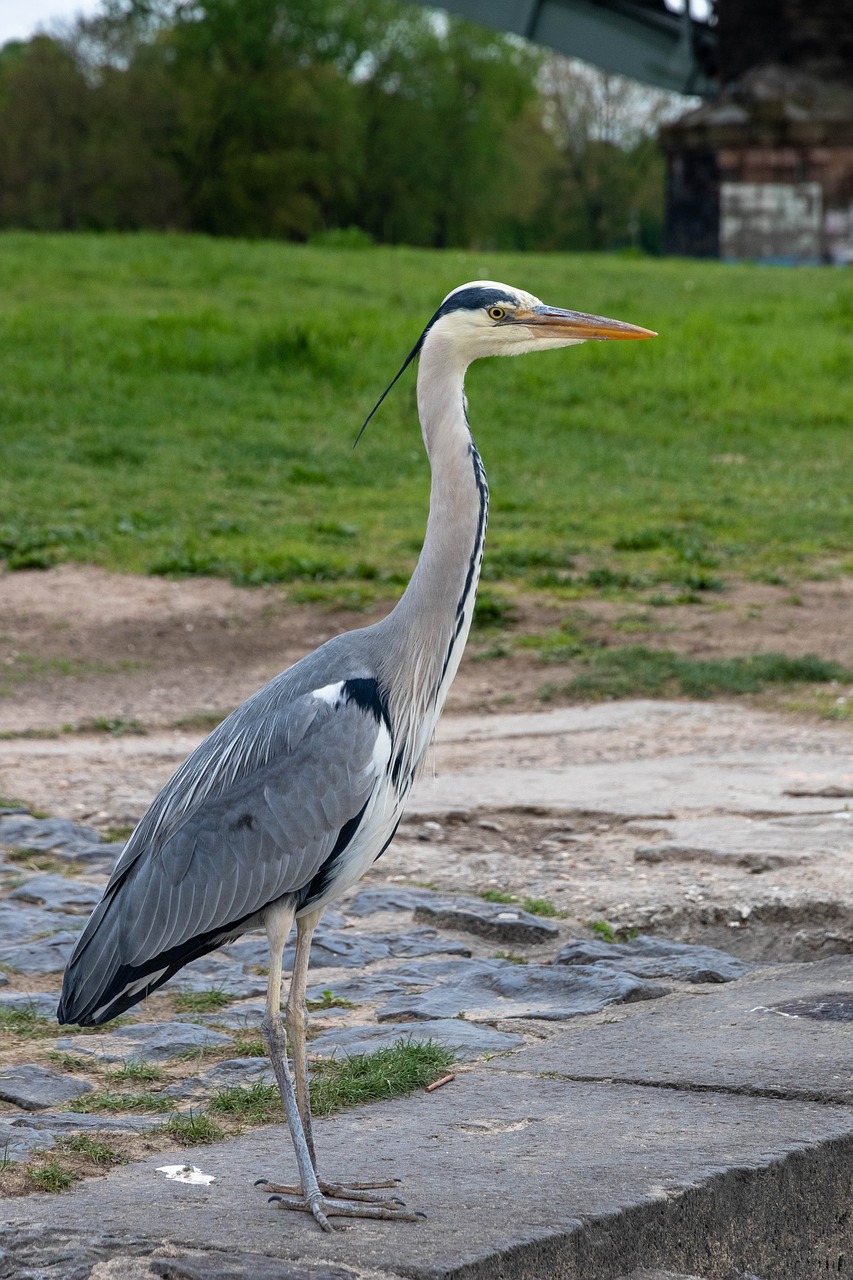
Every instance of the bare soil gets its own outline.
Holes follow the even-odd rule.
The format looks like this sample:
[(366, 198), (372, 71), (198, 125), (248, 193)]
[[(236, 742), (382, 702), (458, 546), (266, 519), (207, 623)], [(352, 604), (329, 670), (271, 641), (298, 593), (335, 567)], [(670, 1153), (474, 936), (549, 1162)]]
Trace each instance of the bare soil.
[[(136, 722), (147, 727), (176, 725), (188, 720), (203, 725), (230, 710), (266, 680), (334, 634), (375, 621), (389, 606), (363, 613), (292, 604), (281, 587), (239, 588), (219, 579), (197, 578), (180, 581), (109, 573), (93, 566), (65, 565), (49, 570), (0, 575), (0, 733), (15, 734), (91, 726), (97, 720)], [(743, 582), (703, 603), (655, 608), (604, 600), (584, 600), (580, 604), (594, 637), (613, 644), (639, 643), (701, 657), (744, 654), (772, 650), (792, 655), (815, 653), (853, 667), (853, 577), (836, 577), (825, 581), (804, 581), (795, 588)], [(537, 708), (537, 691), (546, 679), (557, 684), (569, 668), (541, 665), (527, 653), (478, 662), (483, 647), (475, 633), (450, 696), (448, 713)], [(527, 634), (558, 625), (570, 610), (520, 598), (514, 631)]]

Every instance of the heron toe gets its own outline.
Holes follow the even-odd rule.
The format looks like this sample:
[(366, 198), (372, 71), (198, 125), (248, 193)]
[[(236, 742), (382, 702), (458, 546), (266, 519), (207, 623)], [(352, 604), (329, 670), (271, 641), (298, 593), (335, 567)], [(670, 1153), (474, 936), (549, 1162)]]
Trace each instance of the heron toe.
[[(376, 1190), (393, 1188), (399, 1185), (399, 1179), (341, 1184), (318, 1179), (319, 1189), (323, 1196), (338, 1200), (346, 1200), (396, 1208), (405, 1207), (405, 1202), (397, 1196), (387, 1197), (370, 1194)], [(273, 1183), (266, 1179), (259, 1179), (253, 1184), (265, 1193), (301, 1198), (303, 1193), (300, 1185)]]
[(277, 1194), (270, 1195), (270, 1203), (281, 1209), (300, 1211), (311, 1213), (322, 1229), (328, 1232), (335, 1229), (329, 1221), (331, 1217), (363, 1218), (407, 1222), (416, 1222), (425, 1219), (426, 1215), (410, 1210), (398, 1202), (361, 1199), (354, 1203), (350, 1199), (345, 1200), (323, 1195), (318, 1199), (307, 1199), (300, 1194)]

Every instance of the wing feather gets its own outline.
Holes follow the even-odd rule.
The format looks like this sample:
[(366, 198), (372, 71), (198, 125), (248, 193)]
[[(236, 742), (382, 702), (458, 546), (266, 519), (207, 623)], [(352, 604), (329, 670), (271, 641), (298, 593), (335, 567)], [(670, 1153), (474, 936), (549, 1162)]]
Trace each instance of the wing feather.
[(333, 850), (342, 828), (362, 815), (380, 774), (374, 750), (381, 726), (374, 715), (353, 700), (318, 698), (308, 693), (284, 703), (273, 698), (260, 708), (251, 699), (202, 743), (166, 785), (134, 833), (69, 963), (60, 1011), (66, 1021), (78, 1021), (107, 1007), (105, 1000), (128, 983), (127, 975), (162, 969), (163, 956), (170, 955), (171, 972), (186, 960), (173, 960), (183, 947), (190, 959), (197, 944), (247, 920), (284, 895), (297, 892), (313, 879)]

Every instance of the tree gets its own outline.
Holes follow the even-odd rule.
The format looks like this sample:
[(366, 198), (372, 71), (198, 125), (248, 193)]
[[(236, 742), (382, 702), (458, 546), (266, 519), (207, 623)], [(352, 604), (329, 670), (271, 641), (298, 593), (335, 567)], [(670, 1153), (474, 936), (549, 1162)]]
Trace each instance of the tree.
[(549, 175), (547, 204), (539, 218), (539, 231), (549, 248), (607, 249), (629, 244), (659, 251), (662, 235), (664, 166), (654, 139), (660, 122), (684, 110), (684, 99), (573, 60), (555, 57), (550, 60), (543, 77), (546, 125), (559, 150), (559, 159)]

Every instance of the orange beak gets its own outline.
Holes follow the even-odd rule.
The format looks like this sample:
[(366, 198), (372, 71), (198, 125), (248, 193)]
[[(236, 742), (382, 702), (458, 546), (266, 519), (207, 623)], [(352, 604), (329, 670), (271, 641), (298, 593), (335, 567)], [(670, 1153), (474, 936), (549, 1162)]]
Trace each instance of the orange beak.
[(544, 337), (573, 338), (580, 340), (645, 339), (657, 336), (656, 332), (632, 324), (594, 315), (543, 306), (517, 313), (512, 318), (512, 322), (529, 328)]

